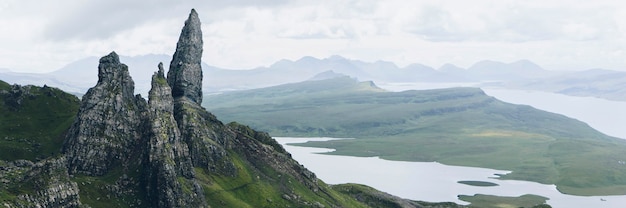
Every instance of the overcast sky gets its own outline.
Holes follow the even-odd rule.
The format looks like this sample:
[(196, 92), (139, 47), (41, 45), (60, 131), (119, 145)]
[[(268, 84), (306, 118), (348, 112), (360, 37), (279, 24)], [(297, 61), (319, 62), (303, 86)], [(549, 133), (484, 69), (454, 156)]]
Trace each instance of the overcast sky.
[(173, 54), (179, 33), (191, 8), (196, 8), (202, 22), (204, 45), (203, 62), (220, 67), (243, 69), (269, 65), (281, 59), (297, 60), (303, 56), (325, 58), (336, 54), (347, 58), (367, 61), (388, 60), (402, 66), (412, 63), (422, 63), (436, 68), (446, 63), (466, 67), (485, 59), (506, 62), (528, 59), (548, 69), (561, 70), (580, 70), (592, 68), (603, 68), (626, 71), (626, 4), (621, 1), (594, 0), (566, 1), (532, 0), (519, 1), (507, 0), (435, 1), (399, 0), (369, 1), (332, 0), (304, 1), (271, 0), (191, 1), (156, 0), (148, 1), (113, 0), (99, 1), (69, 0), (46, 1), (34, 0), (0, 0), (0, 67), (22, 72), (43, 72), (56, 70), (71, 62), (90, 56), (103, 56), (114, 50), (121, 55), (132, 56), (148, 54)]

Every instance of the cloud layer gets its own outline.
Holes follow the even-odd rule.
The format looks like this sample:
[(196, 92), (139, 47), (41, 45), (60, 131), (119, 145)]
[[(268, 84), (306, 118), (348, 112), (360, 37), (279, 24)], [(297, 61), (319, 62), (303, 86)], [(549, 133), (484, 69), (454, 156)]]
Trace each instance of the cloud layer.
[(419, 62), (437, 67), (446, 63), (468, 66), (483, 59), (489, 59), (508, 62), (523, 59), (530, 59), (550, 69), (583, 69), (597, 67), (626, 70), (624, 49), (626, 45), (626, 4), (616, 1), (525, 1), (503, 0), (451, 1), (374, 0), (356, 1), (349, 0), (325, 1), (288, 1), (284, 0), (262, 1), (243, 0), (231, 1), (174, 1), (158, 0), (149, 2), (125, 1), (121, 0), (97, 1), (66, 0), (53, 2), (28, 0), (5, 0), (0, 5), (0, 27), (7, 31), (0, 34), (0, 67), (23, 71), (49, 71), (86, 56), (100, 56), (114, 50), (123, 55), (139, 55), (151, 53), (172, 53), (183, 22), (191, 8), (196, 8), (203, 23), (205, 46), (204, 61), (225, 68), (249, 68), (270, 64), (283, 58), (296, 59), (305, 56), (327, 57), (334, 54), (367, 61), (388, 60), (403, 65)]

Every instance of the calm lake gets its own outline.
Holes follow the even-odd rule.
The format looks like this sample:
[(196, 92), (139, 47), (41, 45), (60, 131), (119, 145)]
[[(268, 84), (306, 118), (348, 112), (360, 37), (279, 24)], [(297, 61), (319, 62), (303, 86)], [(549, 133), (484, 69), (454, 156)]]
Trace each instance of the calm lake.
[[(436, 163), (389, 161), (374, 157), (365, 158), (361, 157), (324, 155), (319, 153), (333, 151), (332, 149), (301, 147), (286, 145), (290, 143), (302, 143), (308, 141), (320, 141), (331, 140), (336, 138), (286, 138), (275, 138), (289, 151), (296, 160), (317, 174), (319, 178), (330, 184), (349, 183), (359, 183), (368, 185), (391, 194), (410, 199), (437, 202), (450, 201), (462, 204), (468, 203), (458, 200), (457, 195), (464, 195), (485, 194), (503, 196), (518, 196), (526, 194), (534, 194), (550, 198), (548, 203), (554, 207), (624, 207), (626, 203), (626, 196), (606, 196), (586, 197), (566, 195), (557, 191), (554, 185), (546, 185), (532, 182), (509, 180), (499, 180), (495, 174), (505, 174), (510, 171), (444, 165)], [(621, 126), (626, 123), (626, 102), (621, 102), (589, 97), (577, 97), (543, 92), (482, 88), (487, 94), (509, 103), (529, 105), (539, 109), (561, 114), (580, 120), (587, 123), (594, 128), (608, 135), (622, 138), (626, 138), (626, 129)], [(386, 90), (397, 91), (413, 89), (430, 89), (460, 86), (472, 86), (476, 83), (424, 84), (393, 83), (378, 85)], [(458, 181), (483, 181), (495, 183), (500, 186), (484, 187), (472, 186), (458, 183)]]
[[(299, 162), (312, 171), (321, 179), (330, 184), (353, 183), (364, 184), (394, 195), (409, 199), (436, 202), (452, 201), (462, 205), (468, 203), (458, 199), (456, 195), (464, 195), (485, 194), (503, 196), (518, 196), (526, 194), (534, 194), (549, 198), (548, 203), (554, 207), (623, 207), (626, 203), (626, 196), (605, 196), (585, 197), (560, 194), (554, 185), (545, 185), (533, 182), (510, 180), (498, 180), (496, 174), (505, 174), (509, 171), (480, 168), (444, 165), (434, 162), (409, 162), (384, 160), (377, 157), (363, 157), (341, 156), (318, 154), (333, 151), (333, 149), (302, 147), (287, 145), (291, 143), (302, 143), (308, 141), (323, 141), (332, 140), (337, 138), (304, 138), (276, 137), (275, 139)], [(484, 187), (473, 186), (457, 183), (459, 181), (485, 181), (495, 183), (500, 186)]]

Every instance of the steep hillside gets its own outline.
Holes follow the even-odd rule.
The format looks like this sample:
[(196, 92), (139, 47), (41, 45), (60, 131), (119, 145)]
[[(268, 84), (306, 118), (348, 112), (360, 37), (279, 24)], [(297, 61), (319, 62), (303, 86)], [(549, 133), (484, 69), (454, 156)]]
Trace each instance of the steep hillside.
[(345, 77), (318, 81), (312, 81), (253, 90), (227, 93), (209, 96), (204, 105), (221, 119), (228, 121), (235, 120), (277, 136), (323, 136), (357, 138), (353, 140), (341, 140), (325, 142), (312, 142), (303, 145), (337, 149), (332, 154), (360, 156), (379, 156), (386, 159), (408, 161), (436, 161), (446, 164), (492, 168), (514, 171), (502, 178), (527, 180), (556, 185), (561, 192), (579, 195), (595, 195), (626, 194), (626, 167), (619, 161), (626, 161), (626, 141), (604, 135), (582, 122), (560, 115), (538, 110), (528, 106), (508, 104), (488, 96), (478, 88), (457, 88), (419, 91), (384, 92), (370, 82), (359, 82)]
[(26, 159), (34, 161), (43, 159), (60, 153), (60, 148), (63, 142), (65, 132), (71, 124), (75, 115), (78, 110), (79, 101), (77, 97), (66, 93), (58, 89), (46, 86), (42, 87), (30, 86), (10, 85), (0, 80), (0, 157), (6, 160)]

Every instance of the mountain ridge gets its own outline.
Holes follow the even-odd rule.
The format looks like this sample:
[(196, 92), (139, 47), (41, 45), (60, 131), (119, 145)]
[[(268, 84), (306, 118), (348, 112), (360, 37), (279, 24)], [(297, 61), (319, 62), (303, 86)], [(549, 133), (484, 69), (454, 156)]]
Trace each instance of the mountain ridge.
[[(436, 69), (430, 66), (416, 63), (401, 67), (391, 62), (385, 61), (368, 62), (357, 60), (353, 60), (337, 55), (324, 58), (317, 58), (310, 56), (305, 56), (295, 60), (282, 59), (268, 66), (258, 67), (250, 69), (225, 69), (201, 63), (203, 70), (203, 81), (202, 89), (206, 92), (218, 92), (250, 89), (304, 81), (320, 73), (330, 70), (357, 78), (361, 80), (371, 80), (384, 83), (400, 83), (409, 82), (432, 83), (473, 83), (477, 86), (498, 87), (538, 90), (576, 96), (591, 96), (614, 100), (626, 100), (623, 93), (616, 89), (622, 87), (626, 82), (626, 78), (620, 78), (612, 77), (611, 83), (603, 83), (597, 80), (586, 79), (587, 74), (579, 71), (554, 71), (546, 70), (531, 61), (523, 59), (509, 63), (487, 60), (479, 61), (466, 69), (452, 64), (445, 64)], [(96, 83), (94, 72), (88, 69), (97, 64), (97, 58), (91, 57), (70, 64), (54, 72), (43, 74), (8, 72), (0, 72), (0, 76), (12, 83), (32, 84), (41, 86), (45, 84), (51, 85), (76, 94), (84, 94), (89, 87)], [(150, 55), (129, 57), (121, 56), (121, 60), (131, 66), (131, 73), (137, 82), (138, 93), (146, 96), (150, 88), (149, 84), (154, 63), (164, 62), (167, 69), (170, 62), (166, 62), (167, 55)], [(569, 84), (564, 82), (557, 86), (549, 83), (569, 78)], [(607, 70), (621, 76), (626, 72)], [(586, 84), (594, 86), (590, 89), (582, 87)]]

